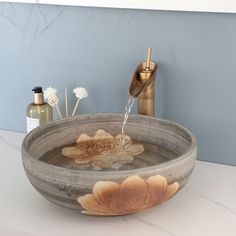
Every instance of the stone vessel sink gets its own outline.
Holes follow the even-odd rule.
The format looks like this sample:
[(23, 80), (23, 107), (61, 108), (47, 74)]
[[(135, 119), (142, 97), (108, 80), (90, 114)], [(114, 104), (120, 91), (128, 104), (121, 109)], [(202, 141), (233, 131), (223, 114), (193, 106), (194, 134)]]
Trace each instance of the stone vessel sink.
[(27, 177), (36, 190), (49, 200), (61, 206), (75, 210), (82, 214), (107, 216), (112, 215), (123, 215), (135, 213), (151, 208), (172, 198), (187, 182), (193, 170), (196, 158), (197, 150), (196, 140), (190, 131), (178, 124), (170, 121), (139, 115), (130, 115), (126, 127), (127, 138), (124, 148), (124, 152), (121, 156), (115, 151), (121, 128), (123, 114), (115, 113), (102, 114), (82, 115), (55, 121), (45, 126), (40, 127), (27, 134), (22, 144), (22, 160)]

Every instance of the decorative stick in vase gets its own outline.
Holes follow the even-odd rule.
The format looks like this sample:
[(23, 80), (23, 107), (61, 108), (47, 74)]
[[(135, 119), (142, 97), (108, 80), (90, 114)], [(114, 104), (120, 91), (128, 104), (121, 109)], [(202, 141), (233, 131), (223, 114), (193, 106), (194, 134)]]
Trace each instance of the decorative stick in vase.
[(74, 116), (78, 107), (80, 100), (87, 97), (88, 95), (88, 93), (86, 89), (81, 87), (78, 87), (74, 89), (73, 92), (77, 98), (77, 101), (73, 110), (72, 115), (73, 116)]
[(56, 96), (57, 90), (54, 88), (51, 87), (47, 88), (44, 92), (44, 97), (48, 100), (48, 104), (53, 107), (54, 106), (55, 106), (58, 114), (59, 118), (63, 118), (59, 107), (58, 104), (58, 97)]
[(65, 107), (66, 113), (66, 117), (68, 117), (68, 102), (67, 89), (65, 89)]

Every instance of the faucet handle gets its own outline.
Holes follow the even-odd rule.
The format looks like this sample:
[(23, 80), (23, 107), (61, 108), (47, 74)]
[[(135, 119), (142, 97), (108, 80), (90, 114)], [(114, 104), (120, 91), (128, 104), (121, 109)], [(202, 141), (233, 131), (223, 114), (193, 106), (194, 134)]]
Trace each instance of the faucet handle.
[(151, 57), (151, 48), (147, 48), (147, 54), (146, 65), (145, 69), (146, 71), (150, 71), (150, 67)]

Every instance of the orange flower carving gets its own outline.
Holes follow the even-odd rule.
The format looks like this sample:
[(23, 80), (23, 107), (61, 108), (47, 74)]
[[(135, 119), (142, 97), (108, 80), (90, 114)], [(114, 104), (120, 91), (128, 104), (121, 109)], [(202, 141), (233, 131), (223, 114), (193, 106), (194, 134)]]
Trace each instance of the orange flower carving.
[(100, 181), (95, 184), (93, 188), (93, 193), (82, 196), (77, 198), (78, 203), (86, 210), (81, 212), (90, 215), (123, 215), (140, 212), (145, 209), (151, 208), (171, 198), (177, 191), (179, 187), (179, 183), (178, 182), (168, 185), (166, 178), (160, 175), (152, 176), (145, 180), (139, 176), (135, 175), (127, 178), (120, 184), (115, 182), (107, 181)]
[(105, 168), (109, 168), (118, 163), (120, 165), (125, 163), (132, 162), (134, 158), (133, 157), (140, 154), (144, 151), (143, 145), (139, 144), (133, 144), (129, 136), (125, 135), (125, 142), (123, 150), (120, 152), (117, 151), (121, 135), (120, 134), (113, 136), (103, 130), (98, 130), (93, 137), (89, 136), (86, 134), (81, 134), (78, 138), (75, 146), (71, 147), (64, 147), (62, 150), (62, 154), (67, 157), (74, 159), (77, 164), (90, 164), (94, 169), (99, 170)]

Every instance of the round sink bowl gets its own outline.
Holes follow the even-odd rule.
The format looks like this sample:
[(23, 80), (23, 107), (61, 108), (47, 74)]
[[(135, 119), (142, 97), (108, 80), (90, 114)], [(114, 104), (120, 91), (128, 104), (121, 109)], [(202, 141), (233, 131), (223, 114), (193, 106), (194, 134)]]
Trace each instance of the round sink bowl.
[[(112, 215), (125, 215), (139, 212), (153, 207), (172, 198), (186, 183), (193, 170), (197, 153), (196, 139), (189, 130), (178, 124), (170, 121), (139, 115), (130, 115), (125, 129), (127, 134), (130, 138), (124, 146), (125, 160), (116, 153), (111, 154), (111, 162), (101, 158), (101, 147), (106, 149), (105, 153), (109, 152), (110, 145), (114, 143), (121, 131), (121, 126), (123, 119), (123, 114), (115, 113), (102, 114), (82, 115), (59, 120), (38, 128), (27, 134), (22, 144), (22, 158), (25, 171), (31, 184), (48, 200), (64, 207), (76, 210), (82, 214), (111, 216)], [(100, 139), (98, 143), (93, 142), (95, 135), (108, 133), (109, 138)], [(85, 138), (86, 142), (78, 145), (78, 137)], [(97, 152), (91, 151), (90, 143), (97, 148)], [(78, 157), (77, 152), (84, 154)], [(117, 158), (113, 161), (113, 154)]]

